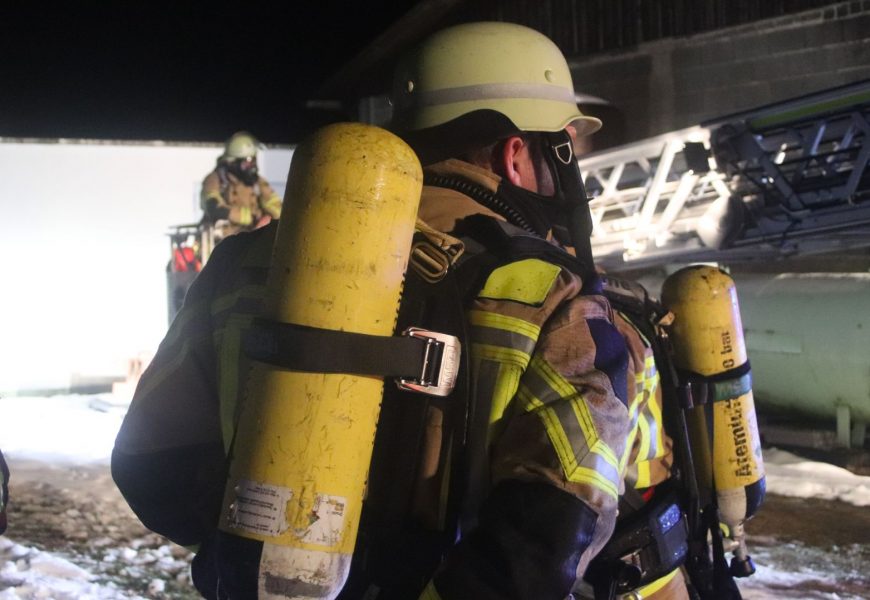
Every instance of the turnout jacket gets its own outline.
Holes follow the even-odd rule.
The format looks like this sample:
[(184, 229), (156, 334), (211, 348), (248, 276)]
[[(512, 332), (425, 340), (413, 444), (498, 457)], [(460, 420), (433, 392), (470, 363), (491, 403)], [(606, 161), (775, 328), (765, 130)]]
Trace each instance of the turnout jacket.
[(280, 218), (282, 200), (263, 177), (258, 177), (258, 181), (253, 185), (247, 185), (224, 167), (218, 166), (203, 180), (200, 199), (201, 207), (205, 210), (209, 200), (215, 200), (218, 206), (229, 208), (229, 223), (226, 235), (255, 228), (263, 217)]
[[(653, 485), (666, 476), (669, 444), (656, 421), (656, 377), (649, 350), (636, 330), (612, 308), (601, 292), (600, 282), (585, 282), (569, 270), (541, 259), (531, 258), (502, 265), (492, 271), (468, 308), (474, 416), (469, 436), (468, 494), (464, 505), (463, 538), (448, 554), (421, 597), (453, 599), (472, 598), (566, 598), (613, 530), (619, 497), (630, 474), (629, 485)], [(181, 545), (207, 544), (216, 529), (226, 478), (226, 461), (250, 363), (240, 350), (242, 336), (261, 309), (276, 223), (226, 239), (218, 246), (188, 292), (185, 302), (140, 381), (116, 440), (112, 458), (112, 476), (131, 507), (147, 527)], [(460, 192), (426, 186), (419, 216), (436, 229), (452, 232), (463, 219), (476, 213), (500, 218)], [(460, 176), (494, 191), (500, 180), (492, 174), (457, 160), (434, 166), (435, 171)], [(440, 453), (422, 448), (421, 463)], [(437, 434), (425, 437), (428, 445), (440, 444)], [(427, 498), (417, 508), (425, 517)], [(637, 425), (646, 414), (646, 427)]]
[[(608, 540), (617, 517), (617, 502), (625, 487), (648, 488), (668, 478), (671, 444), (662, 427), (659, 381), (650, 345), (625, 315), (614, 311), (602, 292), (604, 281), (584, 282), (570, 270), (539, 259), (526, 259), (501, 266), (491, 273), (469, 309), (473, 391), (477, 422), (472, 424), (468, 509), (479, 509), (479, 527), (460, 543), (427, 590), (433, 597), (456, 598), (564, 598), (576, 585), (588, 563)], [(500, 218), (467, 196), (451, 189), (425, 186), (419, 217), (433, 228), (448, 231), (462, 230), (462, 220), (475, 213)], [(462, 178), (494, 193), (500, 181), (496, 175), (455, 159), (428, 168), (438, 175)]]

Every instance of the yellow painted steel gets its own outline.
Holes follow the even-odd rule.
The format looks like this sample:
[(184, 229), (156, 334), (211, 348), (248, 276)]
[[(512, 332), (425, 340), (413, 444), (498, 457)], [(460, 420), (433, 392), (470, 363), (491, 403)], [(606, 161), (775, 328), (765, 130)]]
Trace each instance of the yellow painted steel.
[[(225, 532), (265, 542), (261, 571), (287, 582), (301, 580), (323, 588), (340, 589), (354, 547), (383, 389), (382, 377), (295, 372), (257, 363), (250, 373), (246, 401), (240, 414), (220, 528)], [(422, 187), (422, 171), (417, 157), (403, 141), (385, 130), (368, 125), (343, 123), (321, 129), (294, 152), (267, 285), (265, 317), (273, 320), (326, 329), (392, 336)], [(309, 557), (333, 554), (341, 555), (333, 576)], [(314, 593), (294, 594), (289, 583), (278, 593), (259, 597), (321, 597)], [(300, 554), (268, 552), (268, 545), (303, 550)], [(299, 567), (300, 573), (280, 572)]]
[(672, 326), (672, 336), (679, 341), (674, 347), (675, 359), (679, 367), (707, 376), (718, 374), (743, 365), (747, 358), (736, 291), (732, 278), (719, 269), (707, 266), (691, 266), (672, 274), (662, 286), (662, 303), (677, 316)]
[(715, 488), (721, 520), (730, 526), (739, 526), (754, 511), (763, 495), (763, 481), (760, 488), (757, 484), (764, 478), (763, 460), (752, 392), (737, 375), (729, 380), (725, 374), (746, 364), (747, 358), (736, 288), (730, 276), (717, 268), (706, 266), (691, 266), (676, 272), (665, 281), (662, 290), (662, 302), (675, 316), (671, 330), (676, 366), (680, 369), (707, 377), (719, 376), (713, 395), (724, 394), (723, 398), (709, 398), (707, 405), (697, 406), (690, 411), (688, 417), (699, 482), (707, 488), (712, 483)]

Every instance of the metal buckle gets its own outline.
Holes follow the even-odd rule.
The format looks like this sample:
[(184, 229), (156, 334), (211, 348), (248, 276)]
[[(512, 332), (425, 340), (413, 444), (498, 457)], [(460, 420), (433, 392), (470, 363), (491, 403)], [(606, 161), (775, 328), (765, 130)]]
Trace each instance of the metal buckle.
[(396, 383), (400, 389), (437, 396), (448, 396), (455, 387), (461, 351), (461, 345), (457, 337), (416, 327), (409, 327), (401, 335), (419, 338), (426, 341), (422, 370), (420, 376), (414, 379), (399, 378)]

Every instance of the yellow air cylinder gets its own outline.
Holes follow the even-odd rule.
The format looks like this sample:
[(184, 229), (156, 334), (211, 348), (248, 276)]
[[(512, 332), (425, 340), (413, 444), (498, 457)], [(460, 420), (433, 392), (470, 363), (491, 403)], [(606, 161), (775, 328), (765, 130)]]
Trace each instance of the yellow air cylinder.
[[(295, 372), (257, 362), (252, 370), (234, 444), (220, 527), (224, 534), (218, 549), (251, 546), (238, 538), (262, 542), (256, 586), (257, 598), (335, 598), (346, 580), (355, 543), (383, 389), (382, 377)], [(416, 155), (402, 140), (385, 130), (368, 125), (344, 123), (324, 127), (298, 148), (293, 157), (267, 284), (264, 318), (304, 326), (386, 336), (393, 334), (422, 185), (422, 171)], [(253, 596), (250, 582), (235, 585), (240, 598)], [(236, 562), (250, 573), (251, 557)], [(224, 556), (221, 564), (234, 563), (231, 556)], [(244, 579), (244, 573), (225, 580)]]
[[(675, 367), (692, 378), (696, 406), (689, 411), (688, 422), (699, 484), (714, 492), (720, 521), (727, 525), (735, 539), (742, 544), (743, 523), (757, 511), (763, 499), (765, 487), (764, 469), (751, 385), (751, 380), (736, 289), (732, 278), (720, 269), (708, 266), (691, 266), (680, 270), (667, 278), (662, 287), (662, 303), (675, 316), (670, 332), (674, 353)], [(706, 396), (706, 403), (697, 405), (702, 396)]]

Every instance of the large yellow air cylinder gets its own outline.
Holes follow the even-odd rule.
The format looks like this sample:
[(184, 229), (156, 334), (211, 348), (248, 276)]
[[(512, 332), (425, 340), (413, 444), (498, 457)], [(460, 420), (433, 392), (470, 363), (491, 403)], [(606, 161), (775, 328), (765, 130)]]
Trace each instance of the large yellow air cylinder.
[(691, 409), (687, 418), (699, 484), (714, 493), (720, 521), (729, 527), (734, 538), (742, 545), (743, 524), (761, 505), (765, 488), (764, 469), (751, 385), (751, 380), (736, 289), (732, 278), (720, 269), (708, 266), (689, 266), (669, 276), (662, 286), (662, 303), (675, 317), (670, 331), (676, 367), (695, 381), (696, 401), (703, 399), (697, 391), (704, 390), (707, 402)]
[[(335, 598), (346, 580), (354, 547), (382, 395), (383, 377), (295, 372), (257, 363), (251, 372), (233, 450), (220, 527), (225, 534), (262, 542), (257, 588), (257, 598)], [(347, 123), (328, 126), (315, 134), (294, 152), (267, 285), (266, 319), (320, 328), (388, 336), (393, 334), (422, 185), (422, 171), (414, 152), (395, 135), (374, 126)], [(232, 548), (225, 540), (221, 547)]]

